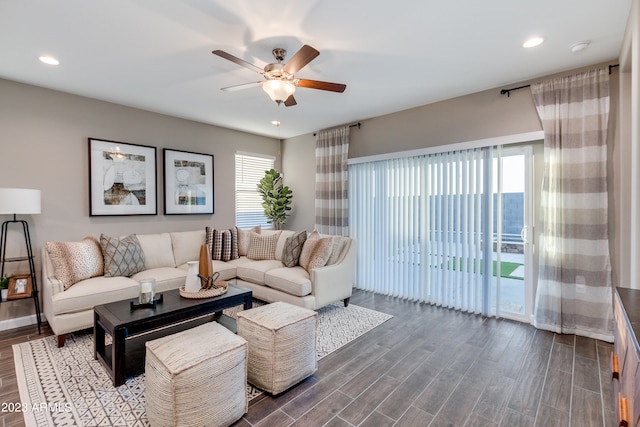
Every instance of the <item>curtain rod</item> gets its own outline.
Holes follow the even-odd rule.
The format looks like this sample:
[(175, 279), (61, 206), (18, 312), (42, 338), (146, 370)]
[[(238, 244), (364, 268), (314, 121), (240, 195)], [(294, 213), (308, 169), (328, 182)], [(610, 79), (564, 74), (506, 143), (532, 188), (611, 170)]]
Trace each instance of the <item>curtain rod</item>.
[[(532, 85), (528, 84), (523, 86), (507, 89), (502, 89), (500, 92), (501, 95), (507, 94), (507, 97), (510, 97), (510, 93), (511, 91), (515, 91), (521, 89), (527, 88), (531, 86)], [(613, 64), (608, 66), (609, 70), (609, 74), (613, 73), (612, 72), (612, 68), (619, 67), (619, 64)]]
[[(354, 127), (358, 127), (359, 129), (361, 128), (361, 124), (362, 123), (359, 122), (355, 123), (348, 125), (349, 128)], [(317, 132), (315, 132), (314, 131), (313, 136), (316, 136), (317, 134)]]

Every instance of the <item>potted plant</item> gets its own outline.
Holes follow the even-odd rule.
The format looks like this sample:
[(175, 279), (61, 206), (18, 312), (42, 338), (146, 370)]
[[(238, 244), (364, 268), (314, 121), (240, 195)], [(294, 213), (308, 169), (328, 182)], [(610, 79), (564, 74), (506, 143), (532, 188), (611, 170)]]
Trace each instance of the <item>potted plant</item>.
[(3, 301), (7, 301), (8, 287), (10, 279), (9, 276), (3, 276), (1, 277), (0, 278), (0, 284), (1, 300)]
[(264, 213), (269, 223), (273, 224), (275, 230), (281, 230), (285, 224), (291, 208), (292, 198), (292, 191), (289, 187), (282, 184), (282, 175), (274, 169), (265, 171), (265, 175), (261, 180), (257, 187), (259, 192), (262, 196)]

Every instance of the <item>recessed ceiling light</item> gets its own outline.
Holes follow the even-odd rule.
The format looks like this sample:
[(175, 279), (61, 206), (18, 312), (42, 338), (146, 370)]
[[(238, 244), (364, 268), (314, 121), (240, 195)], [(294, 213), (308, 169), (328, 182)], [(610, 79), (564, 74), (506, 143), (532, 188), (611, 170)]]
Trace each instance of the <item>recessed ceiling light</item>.
[(280, 126), (281, 122), (280, 124), (280, 121), (276, 120), (274, 120), (270, 123), (273, 124), (275, 126)]
[(546, 40), (542, 37), (535, 36), (537, 37), (532, 37), (525, 41), (522, 46), (525, 48), (530, 48), (538, 46), (544, 42)]
[(59, 65), (60, 63), (60, 61), (53, 57), (44, 55), (37, 58), (44, 63), (50, 65)]

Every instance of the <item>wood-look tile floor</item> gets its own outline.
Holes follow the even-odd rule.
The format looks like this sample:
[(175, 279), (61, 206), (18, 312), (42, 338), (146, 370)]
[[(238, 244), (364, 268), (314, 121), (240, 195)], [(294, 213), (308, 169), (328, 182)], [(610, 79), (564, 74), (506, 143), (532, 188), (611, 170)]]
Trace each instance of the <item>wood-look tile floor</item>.
[[(587, 426), (616, 426), (609, 362), (613, 344), (571, 335), (556, 335), (521, 323), (472, 315), (355, 290), (351, 303), (395, 315), (391, 320), (321, 360), (316, 374), (289, 390), (275, 397), (264, 395), (251, 401), (248, 412), (235, 426), (321, 426)], [(19, 398), (13, 365), (12, 344), (40, 337), (33, 326), (0, 333), (0, 402), (18, 402)], [(22, 415), (4, 413), (1, 426), (23, 426)], [(44, 334), (52, 334), (46, 327)]]

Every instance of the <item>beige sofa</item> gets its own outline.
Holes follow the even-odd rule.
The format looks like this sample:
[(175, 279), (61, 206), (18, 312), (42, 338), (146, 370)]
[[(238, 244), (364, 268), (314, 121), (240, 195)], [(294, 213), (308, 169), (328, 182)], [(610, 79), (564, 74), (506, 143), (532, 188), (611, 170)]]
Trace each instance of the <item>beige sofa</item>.
[[(155, 278), (157, 292), (176, 289), (184, 285), (188, 261), (198, 261), (201, 246), (206, 240), (205, 230), (195, 231), (137, 235), (145, 260), (145, 270), (128, 277), (94, 277), (79, 281), (65, 290), (63, 284), (57, 277), (50, 255), (45, 246), (42, 251), (42, 286), (43, 310), (48, 322), (58, 339), (58, 345), (63, 346), (67, 333), (93, 327), (93, 306), (126, 299), (132, 299), (138, 296), (138, 280)], [(355, 271), (356, 245), (351, 238), (341, 238), (344, 244), (338, 254), (334, 254), (335, 263), (306, 271), (302, 266), (285, 267), (281, 260), (285, 240), (295, 232), (283, 230), (278, 238), (274, 260), (253, 260), (244, 256), (227, 262), (212, 260), (213, 269), (224, 280), (236, 279), (237, 285), (252, 290), (254, 298), (269, 302), (282, 301), (311, 309), (316, 309), (338, 301), (343, 301), (346, 308), (351, 295)], [(271, 230), (262, 230), (262, 234), (277, 233)]]

